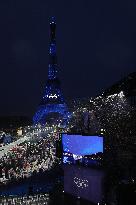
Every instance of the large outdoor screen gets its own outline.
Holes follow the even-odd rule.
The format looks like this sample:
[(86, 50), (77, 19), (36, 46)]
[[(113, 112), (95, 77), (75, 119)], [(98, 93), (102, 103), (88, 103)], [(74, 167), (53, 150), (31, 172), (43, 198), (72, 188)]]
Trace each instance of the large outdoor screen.
[(76, 197), (80, 197), (83, 199), (85, 199), (94, 203), (97, 204), (102, 201), (102, 200), (104, 193), (104, 176), (105, 178), (104, 171), (102, 170), (97, 169), (99, 170), (93, 168), (93, 169), (81, 166), (69, 165), (65, 165), (64, 168), (64, 192), (72, 195)]
[(62, 134), (62, 138), (63, 150), (64, 152), (68, 152), (73, 154), (82, 156), (86, 155), (90, 155), (100, 152), (104, 153), (103, 152), (103, 137), (101, 136), (90, 136), (76, 135)]

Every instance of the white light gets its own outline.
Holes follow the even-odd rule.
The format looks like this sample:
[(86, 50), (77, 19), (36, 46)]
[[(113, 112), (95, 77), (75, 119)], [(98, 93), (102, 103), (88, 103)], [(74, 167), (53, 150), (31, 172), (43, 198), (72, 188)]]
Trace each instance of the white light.
[[(82, 156), (77, 155), (73, 154), (74, 161), (75, 160), (82, 159)], [(69, 150), (68, 149), (68, 151), (69, 151)]]
[(52, 95), (52, 94), (48, 97), (51, 98), (57, 98), (57, 95), (56, 94)]
[(74, 182), (77, 186), (79, 188), (83, 188), (81, 189), (88, 187), (88, 180), (84, 179), (81, 179), (77, 177), (74, 177)]
[(124, 94), (122, 90), (118, 95), (120, 97), (124, 97)]

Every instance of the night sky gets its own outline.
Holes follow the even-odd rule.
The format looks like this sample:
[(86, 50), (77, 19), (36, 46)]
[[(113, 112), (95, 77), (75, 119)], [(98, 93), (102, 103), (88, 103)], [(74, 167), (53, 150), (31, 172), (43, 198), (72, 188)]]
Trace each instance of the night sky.
[(60, 68), (60, 76), (63, 93), (66, 98), (94, 96), (99, 94), (102, 91), (131, 72), (136, 71), (136, 4), (135, 0), (113, 0), (98, 0), (94, 1), (88, 0), (37, 0), (1, 0), (0, 3), (0, 88), (0, 115), (26, 115), (31, 116), (35, 111), (42, 97), (43, 89), (47, 79), (49, 40), (49, 20), (52, 15), (56, 15), (57, 29), (57, 45), (58, 61)]

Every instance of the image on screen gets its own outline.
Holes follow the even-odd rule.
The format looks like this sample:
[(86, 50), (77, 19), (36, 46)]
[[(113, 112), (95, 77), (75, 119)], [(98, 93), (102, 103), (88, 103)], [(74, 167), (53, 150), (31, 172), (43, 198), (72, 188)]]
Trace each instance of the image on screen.
[(102, 200), (104, 193), (104, 174), (103, 170), (92, 169), (85, 167), (80, 167), (72, 165), (66, 165), (68, 166), (64, 166), (64, 192), (74, 196), (77, 197), (87, 200), (93, 203), (97, 204), (102, 201)]
[(76, 135), (62, 134), (62, 140), (63, 150), (64, 152), (68, 152), (73, 154), (82, 156), (95, 154), (99, 152), (103, 153), (103, 137), (101, 136), (90, 136)]

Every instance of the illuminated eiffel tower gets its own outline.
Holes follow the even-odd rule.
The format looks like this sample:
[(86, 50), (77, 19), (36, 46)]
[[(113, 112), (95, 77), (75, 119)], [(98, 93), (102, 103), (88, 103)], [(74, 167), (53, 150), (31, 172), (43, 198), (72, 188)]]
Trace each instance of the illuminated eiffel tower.
[(37, 111), (34, 116), (33, 119), (34, 124), (38, 124), (38, 123), (42, 124), (49, 123), (53, 123), (60, 120), (61, 121), (67, 121), (69, 113), (68, 112), (67, 106), (64, 99), (61, 89), (60, 82), (57, 74), (58, 74), (57, 56), (56, 53), (56, 38), (55, 34), (56, 28), (56, 23), (54, 17), (51, 18), (50, 27), (50, 41), (49, 56), (48, 75), (48, 79), (45, 88), (43, 97), (41, 102), (39, 106)]

